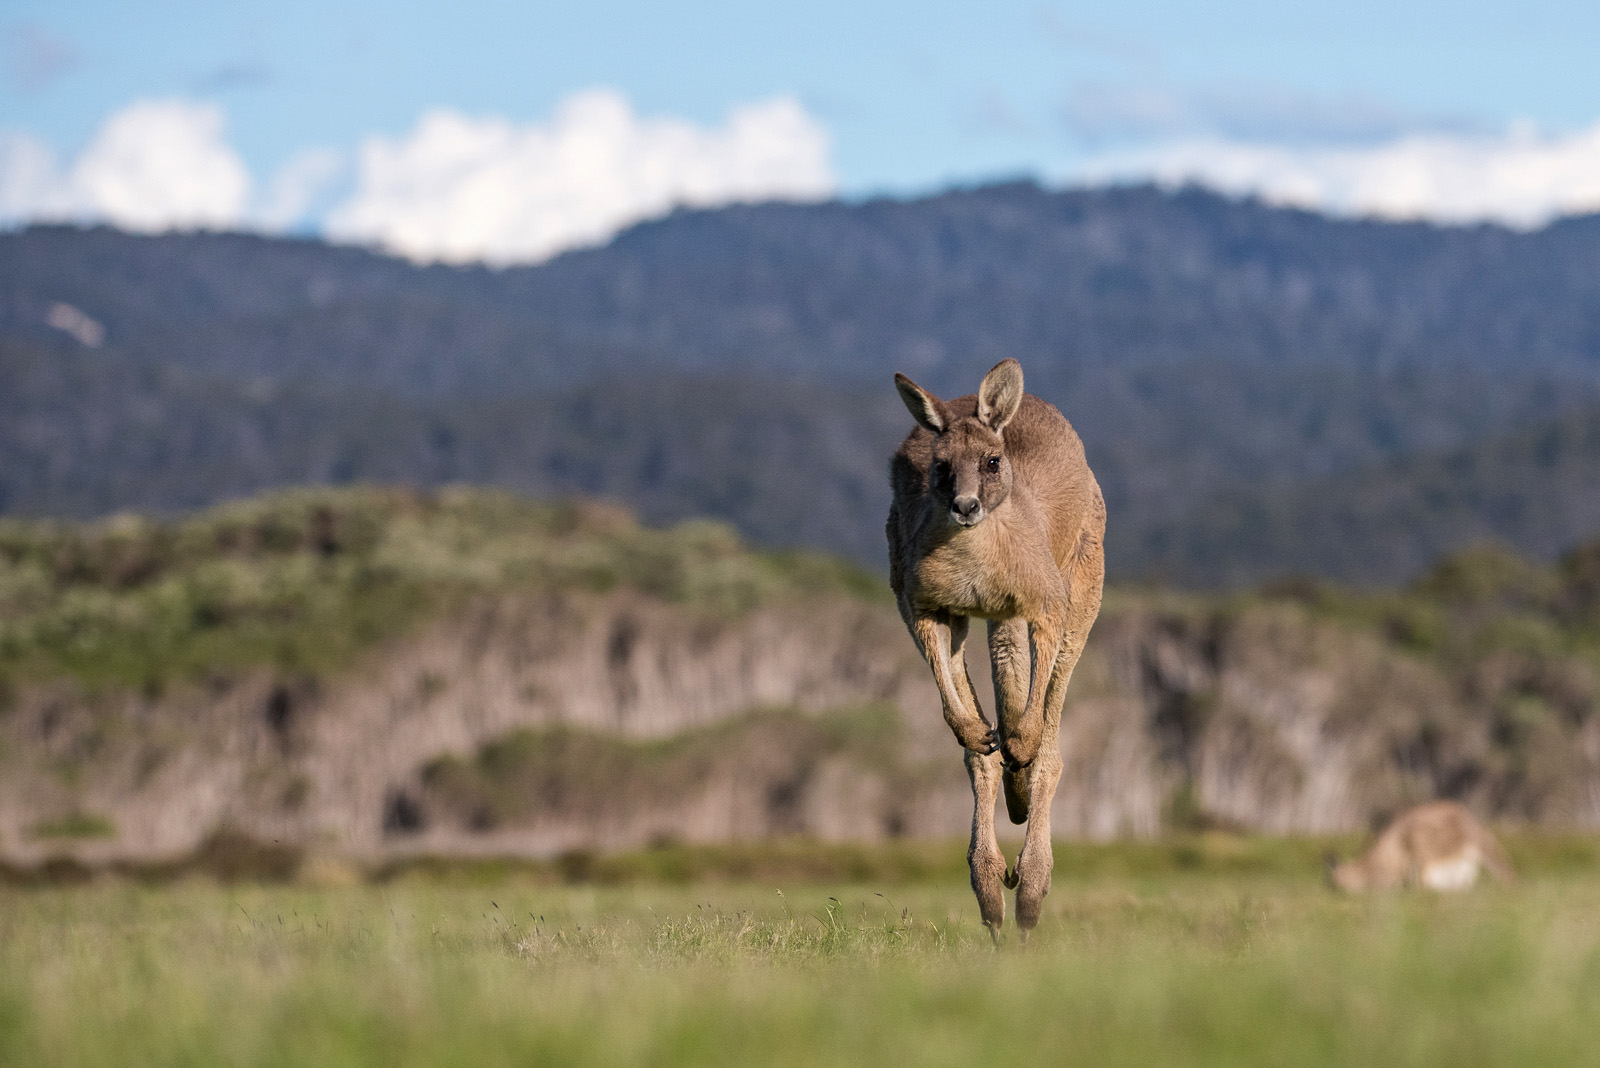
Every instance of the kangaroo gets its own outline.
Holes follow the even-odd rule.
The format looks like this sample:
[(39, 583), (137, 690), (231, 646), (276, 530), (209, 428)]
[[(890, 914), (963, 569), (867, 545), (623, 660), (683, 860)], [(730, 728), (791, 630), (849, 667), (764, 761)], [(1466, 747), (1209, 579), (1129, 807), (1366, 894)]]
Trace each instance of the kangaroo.
[(1330, 857), (1330, 880), (1337, 889), (1349, 892), (1392, 889), (1404, 886), (1425, 888), (1437, 891), (1458, 891), (1470, 888), (1476, 881), (1481, 864), (1501, 882), (1513, 882), (1516, 876), (1499, 842), (1463, 806), (1451, 801), (1437, 801), (1418, 805), (1400, 814), (1381, 832), (1372, 846), (1359, 858), (1335, 864)]
[[(1022, 367), (1009, 358), (988, 371), (976, 393), (944, 402), (903, 375), (894, 376), (898, 391), (917, 424), (890, 461), (893, 500), (886, 527), (893, 589), (905, 624), (933, 672), (947, 723), (963, 748), (975, 804), (968, 861), (983, 922), (998, 944), (1005, 911), (1003, 887), (1016, 889), (1016, 921), (1024, 939), (1037, 924), (1051, 876), (1050, 808), (1060, 777), (1059, 724), (1067, 686), (1102, 602), (1105, 505), (1075, 430), (1055, 407), (1025, 392)], [(986, 619), (998, 724), (990, 725), (977, 701), (964, 659), (970, 618)], [(1009, 818), (1029, 825), (1015, 869), (1008, 869), (994, 831), (994, 813), (1002, 779)]]

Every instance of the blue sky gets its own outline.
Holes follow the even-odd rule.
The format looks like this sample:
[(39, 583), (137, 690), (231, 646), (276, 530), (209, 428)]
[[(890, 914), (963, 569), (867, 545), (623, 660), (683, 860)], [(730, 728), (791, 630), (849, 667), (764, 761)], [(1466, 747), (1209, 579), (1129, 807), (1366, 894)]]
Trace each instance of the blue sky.
[[(1519, 208), (1530, 220), (1585, 204), (1586, 145), (1566, 142), (1600, 127), (1600, 4), (1539, 2), (1496, 5), (1356, 0), (1329, 6), (1243, 0), (1064, 3), (637, 3), (620, 0), (554, 5), (493, 2), (321, 4), (289, 0), (219, 4), (6, 0), (0, 8), (0, 126), (50, 151), (61, 176), (116, 112), (137, 101), (183, 101), (211, 108), (256, 189), (310, 148), (341, 158), (346, 187), (368, 181), (359, 147), (377, 137), (398, 148), (430, 108), (540, 129), (575, 92), (616, 90), (638, 121), (674, 119), (715, 131), (734, 108), (779, 99), (793, 101), (825, 139), (829, 189), (849, 195), (930, 190), (949, 183), (1029, 173), (1050, 178), (1196, 175), (1239, 187), (1351, 210), (1385, 210), (1381, 187), (1398, 166), (1431, 175), (1395, 213), (1422, 213), (1461, 182), (1439, 168), (1479, 165), (1457, 149), (1486, 150), (1507, 138), (1544, 148), (1546, 200)], [(1363, 152), (1433, 138), (1426, 158), (1391, 151), (1378, 171)], [(1526, 155), (1506, 157), (1507, 189), (1522, 188)], [(1468, 196), (1444, 215), (1495, 215)]]

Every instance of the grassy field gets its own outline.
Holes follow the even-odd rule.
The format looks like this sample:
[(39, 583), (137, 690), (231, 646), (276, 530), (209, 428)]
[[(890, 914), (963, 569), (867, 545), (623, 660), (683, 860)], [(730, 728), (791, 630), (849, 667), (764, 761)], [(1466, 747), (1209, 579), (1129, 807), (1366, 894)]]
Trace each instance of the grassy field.
[(1592, 1064), (1600, 1000), (1600, 872), (1565, 848), (1523, 853), (1524, 882), (1452, 899), (1411, 894), (1358, 900), (1332, 896), (1305, 864), (1201, 863), (1186, 871), (1181, 852), (1133, 854), (1133, 862), (1061, 864), (1041, 928), (1025, 948), (1011, 936), (995, 951), (960, 878), (774, 885), (760, 882), (557, 884), (518, 872), (409, 873), (384, 884), (319, 890), (300, 886), (223, 886), (199, 878), (158, 887), (116, 880), (76, 887), (0, 889), (0, 1065), (386, 1066), (948, 1064), (1240, 1065)]

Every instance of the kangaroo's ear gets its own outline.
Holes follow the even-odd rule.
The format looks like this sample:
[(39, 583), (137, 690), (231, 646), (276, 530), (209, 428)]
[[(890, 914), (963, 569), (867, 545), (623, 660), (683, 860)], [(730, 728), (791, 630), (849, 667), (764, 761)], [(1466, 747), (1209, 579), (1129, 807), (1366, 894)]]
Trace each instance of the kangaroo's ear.
[(978, 393), (978, 419), (996, 433), (1000, 433), (1016, 413), (1022, 400), (1024, 389), (1023, 373), (1020, 364), (1014, 359), (1008, 358), (991, 369), (982, 381)]
[(919, 425), (937, 434), (942, 433), (947, 429), (950, 421), (948, 411), (943, 402), (902, 374), (896, 373), (895, 382), (900, 395), (910, 413)]

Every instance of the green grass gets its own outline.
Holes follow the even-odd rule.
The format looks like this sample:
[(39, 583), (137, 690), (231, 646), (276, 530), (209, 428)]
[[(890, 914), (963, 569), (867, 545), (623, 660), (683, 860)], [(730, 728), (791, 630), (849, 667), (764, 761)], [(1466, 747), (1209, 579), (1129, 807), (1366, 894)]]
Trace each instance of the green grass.
[(513, 875), (465, 884), (418, 878), (340, 890), (182, 883), (157, 889), (118, 881), (69, 889), (0, 891), (0, 1065), (391, 1066), (927, 1064), (1266, 1065), (1525, 1065), (1593, 1063), (1594, 1022), (1600, 1016), (1600, 877), (1592, 866), (1459, 897), (1336, 898), (1309, 871), (1080, 875), (1061, 862), (1043, 925), (1025, 950), (1013, 937), (993, 951), (963, 882), (761, 884), (552, 886)]
[[(770, 885), (840, 883), (894, 885), (940, 882), (964, 887), (966, 881), (965, 840), (900, 839), (881, 843), (824, 843), (799, 837), (767, 841), (713, 845), (662, 844), (645, 850), (611, 853), (574, 852), (548, 859), (418, 857), (380, 867), (371, 874), (381, 882), (417, 875), (464, 885), (513, 878), (541, 884), (584, 883), (604, 887), (650, 884), (762, 883)], [(1211, 832), (1105, 843), (1058, 841), (1054, 847), (1057, 871), (1088, 879), (1159, 880), (1177, 876), (1249, 875), (1308, 878), (1321, 871), (1327, 852), (1353, 853), (1361, 841), (1359, 836), (1283, 838)], [(1552, 874), (1600, 870), (1600, 840), (1587, 836), (1524, 835), (1506, 839), (1520, 870)]]

